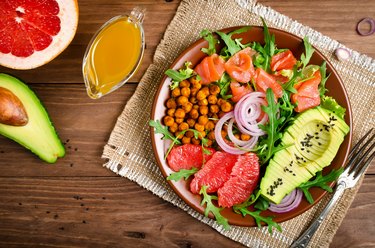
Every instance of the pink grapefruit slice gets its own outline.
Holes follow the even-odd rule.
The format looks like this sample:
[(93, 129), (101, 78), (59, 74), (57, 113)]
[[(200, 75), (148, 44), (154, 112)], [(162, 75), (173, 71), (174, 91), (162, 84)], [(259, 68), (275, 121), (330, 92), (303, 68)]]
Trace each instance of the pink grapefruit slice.
[(74, 0), (0, 0), (0, 65), (15, 69), (30, 69), (38, 67), (47, 63), (53, 59), (63, 51), (71, 42), (77, 30), (78, 18), (78, 3)]

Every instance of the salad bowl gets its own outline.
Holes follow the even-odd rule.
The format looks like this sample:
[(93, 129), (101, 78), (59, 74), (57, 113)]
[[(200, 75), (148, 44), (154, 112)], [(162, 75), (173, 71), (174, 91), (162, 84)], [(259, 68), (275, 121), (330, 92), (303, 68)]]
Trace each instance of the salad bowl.
[[(338, 152), (330, 165), (326, 167), (322, 171), (324, 175), (335, 169), (344, 166), (350, 149), (352, 134), (352, 114), (348, 96), (341, 79), (333, 67), (320, 51), (316, 49), (310, 60), (311, 64), (319, 65), (326, 61), (327, 71), (330, 75), (326, 83), (326, 87), (328, 91), (325, 95), (332, 96), (342, 107), (346, 108), (345, 121), (350, 127), (350, 132), (345, 138)], [(313, 204), (310, 204), (304, 197), (298, 207), (286, 213), (275, 213), (268, 210), (262, 212), (262, 216), (273, 216), (275, 222), (279, 223), (295, 217), (303, 213), (320, 201), (323, 196), (328, 192), (320, 188), (311, 188), (310, 192), (314, 200)], [(208, 46), (208, 42), (204, 39), (200, 39), (183, 51), (169, 68), (177, 70), (183, 67), (186, 61), (191, 61), (193, 69), (207, 55), (200, 50)], [(192, 193), (189, 189), (191, 178), (187, 180), (182, 180), (177, 181), (168, 180), (169, 184), (177, 195), (191, 207), (200, 213), (204, 213), (205, 207), (201, 206), (202, 196)], [(275, 43), (278, 48), (289, 48), (296, 58), (299, 58), (304, 51), (304, 43), (302, 39), (290, 33), (273, 28), (269, 28), (270, 33), (275, 35)], [(170, 94), (169, 86), (172, 80), (166, 75), (162, 80), (154, 99), (151, 117), (152, 120), (161, 120), (165, 115), (167, 109), (165, 103)], [(169, 176), (173, 171), (169, 167), (165, 159), (165, 152), (170, 143), (162, 139), (162, 135), (157, 133), (151, 127), (151, 133), (152, 145), (156, 160), (164, 177)], [(250, 216), (243, 216), (234, 212), (231, 208), (224, 208), (221, 212), (222, 216), (226, 218), (230, 224), (241, 226), (257, 226), (255, 220)], [(233, 38), (242, 39), (242, 43), (246, 43), (255, 41), (264, 44), (263, 27), (254, 26), (247, 31), (243, 33), (233, 35)], [(224, 34), (242, 27), (232, 27), (221, 30)], [(333, 186), (335, 182), (331, 182), (328, 186)], [(222, 44), (218, 44), (218, 48), (221, 48)], [(212, 213), (208, 216), (213, 218)]]

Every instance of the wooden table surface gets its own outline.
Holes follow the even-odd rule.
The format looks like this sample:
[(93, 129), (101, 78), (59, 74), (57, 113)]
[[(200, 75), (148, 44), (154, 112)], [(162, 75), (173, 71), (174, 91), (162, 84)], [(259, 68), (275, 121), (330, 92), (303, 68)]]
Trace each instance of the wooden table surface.
[[(101, 157), (103, 147), (107, 140), (118, 116), (137, 87), (137, 83), (147, 68), (168, 24), (172, 19), (179, 4), (179, 0), (167, 1), (140, 0), (136, 1), (114, 0), (83, 0), (79, 2), (80, 16), (78, 31), (72, 43), (63, 53), (50, 63), (37, 69), (25, 71), (18, 71), (0, 67), (0, 71), (13, 74), (25, 80), (38, 95), (47, 109), (66, 147), (67, 152), (66, 156), (53, 165), (44, 164), (35, 156), (11, 140), (0, 136), (0, 247), (10, 247), (51, 246), (56, 247), (204, 247), (241, 247), (241, 245), (224, 237), (212, 229), (132, 182), (116, 175), (103, 167)], [(143, 63), (138, 73), (131, 82), (110, 95), (99, 100), (91, 100), (86, 94), (81, 73), (81, 62), (86, 46), (94, 32), (100, 25), (113, 16), (129, 12), (136, 5), (147, 8), (147, 14), (144, 23), (147, 46)], [(280, 1), (265, 0), (260, 2), (343, 43), (349, 47), (375, 58), (375, 35), (368, 37), (361, 37), (354, 32), (357, 21), (366, 16), (374, 17), (375, 1), (343, 0), (339, 1), (327, 0), (312, 1), (306, 0)], [(375, 247), (375, 167), (373, 163), (366, 176), (353, 204), (334, 238), (331, 247)]]

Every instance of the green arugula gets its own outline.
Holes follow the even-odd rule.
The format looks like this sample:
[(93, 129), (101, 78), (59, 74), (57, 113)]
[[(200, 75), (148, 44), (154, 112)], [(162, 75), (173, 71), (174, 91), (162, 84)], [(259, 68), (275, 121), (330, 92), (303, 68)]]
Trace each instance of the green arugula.
[(219, 86), (220, 90), (220, 95), (224, 100), (228, 99), (232, 97), (232, 95), (227, 95), (231, 81), (231, 80), (230, 76), (226, 73), (224, 73), (220, 79), (216, 84)]
[(250, 196), (247, 200), (240, 204), (234, 206), (232, 207), (238, 209), (242, 208), (246, 208), (253, 204), (253, 203), (257, 201), (257, 200), (260, 196), (261, 192), (259, 189), (256, 189)]
[(182, 68), (178, 70), (168, 69), (165, 73), (166, 75), (172, 79), (172, 84), (171, 82), (170, 89), (172, 90), (178, 87), (180, 82), (193, 76), (194, 74), (194, 70), (191, 68), (189, 67), (193, 64), (192, 63), (188, 61), (184, 63), (184, 68)]
[(216, 32), (224, 42), (226, 45), (226, 46), (222, 52), (223, 52), (225, 57), (229, 57), (242, 50), (242, 46), (238, 44), (241, 43), (235, 40), (237, 39), (232, 39), (232, 36), (235, 34), (239, 34), (248, 31), (251, 27), (249, 26), (247, 26), (233, 31), (227, 34), (223, 33), (224, 32), (216, 31)]
[(218, 196), (208, 195), (206, 190), (207, 188), (207, 186), (203, 185), (199, 193), (203, 195), (203, 198), (201, 202), (201, 206), (203, 206), (205, 203), (206, 205), (204, 213), (205, 216), (208, 217), (209, 212), (212, 212), (218, 224), (223, 226), (225, 230), (229, 230), (230, 228), (230, 226), (226, 218), (223, 217), (220, 213), (220, 211), (224, 208), (220, 208), (216, 207), (213, 203), (213, 200), (217, 200), (219, 198), (217, 197)]
[(155, 128), (155, 133), (163, 134), (162, 140), (168, 140), (168, 139), (173, 141), (175, 145), (176, 144), (181, 144), (181, 142), (169, 132), (168, 127), (165, 126), (161, 124), (159, 120), (155, 121), (154, 120), (150, 120), (148, 125)]
[(180, 171), (172, 173), (172, 174), (167, 177), (167, 180), (173, 180), (177, 182), (178, 181), (183, 178), (186, 180), (192, 175), (194, 175), (198, 170), (197, 168), (193, 167), (193, 168), (189, 170), (185, 169), (181, 169)]
[(201, 51), (209, 56), (216, 53), (216, 44), (220, 43), (219, 42), (219, 40), (215, 38), (211, 32), (209, 30), (205, 29), (201, 31), (200, 36), (204, 38), (208, 43), (208, 48), (202, 48)]
[(312, 187), (319, 187), (329, 192), (333, 192), (333, 189), (326, 184), (333, 181), (334, 181), (341, 175), (345, 168), (341, 168), (337, 170), (333, 170), (328, 174), (324, 176), (323, 176), (321, 171), (318, 172), (314, 180), (303, 183), (298, 187), (303, 191), (303, 192), (306, 198), (311, 205), (314, 201), (311, 194), (308, 190)]
[(320, 84), (319, 85), (319, 92), (321, 97), (323, 97), (328, 90), (325, 87), (326, 82), (331, 74), (327, 75), (326, 74), (326, 61), (323, 61), (322, 65), (320, 66), (321, 80)]
[(309, 42), (309, 40), (307, 36), (306, 36), (303, 38), (305, 50), (305, 53), (301, 55), (300, 60), (303, 66), (304, 69), (308, 64), (315, 50)]
[(270, 35), (268, 27), (264, 19), (262, 17), (261, 19), (263, 24), (264, 32), (264, 41), (265, 43), (264, 48), (270, 58), (271, 57), (276, 53), (275, 36), (274, 35)]
[(282, 87), (284, 90), (285, 91), (292, 93), (297, 93), (297, 91), (294, 87), (294, 86), (301, 77), (302, 73), (300, 70), (299, 71), (296, 65), (293, 67), (292, 76), (289, 81), (283, 84)]
[(235, 208), (234, 206), (235, 209), (233, 210), (237, 213), (241, 213), (244, 216), (249, 215), (253, 217), (256, 223), (259, 228), (261, 227), (261, 222), (264, 222), (268, 227), (268, 231), (271, 235), (273, 232), (273, 228), (275, 228), (280, 232), (282, 232), (282, 230), (281, 226), (274, 221), (273, 222), (273, 217), (270, 216), (266, 217), (259, 215), (261, 214), (261, 210), (257, 210), (252, 212), (245, 207), (239, 208)]
[(264, 211), (268, 209), (269, 207), (269, 201), (262, 197), (259, 197), (256, 202), (254, 206), (254, 208), (258, 209), (259, 210)]
[(279, 130), (279, 128), (285, 120), (285, 117), (282, 116), (278, 119), (278, 115), (280, 107), (280, 103), (275, 103), (274, 96), (272, 89), (268, 88), (266, 91), (266, 98), (269, 106), (262, 106), (262, 110), (268, 115), (269, 119), (268, 123), (264, 125), (259, 125), (259, 127), (267, 133), (266, 137), (260, 141), (260, 146), (264, 147), (262, 148), (258, 154), (261, 160), (264, 165), (272, 156), (276, 151), (280, 150), (276, 144), (278, 140), (282, 138), (282, 134)]
[(321, 99), (321, 107), (331, 111), (336, 114), (339, 118), (344, 119), (346, 109), (338, 104), (335, 99), (329, 96), (323, 96)]

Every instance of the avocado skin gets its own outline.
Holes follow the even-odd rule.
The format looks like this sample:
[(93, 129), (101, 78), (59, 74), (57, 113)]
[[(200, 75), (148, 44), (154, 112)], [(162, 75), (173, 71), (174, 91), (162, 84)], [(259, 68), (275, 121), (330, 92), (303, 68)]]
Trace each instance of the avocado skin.
[(274, 157), (270, 161), (260, 185), (261, 195), (276, 204), (280, 203), (284, 197), (301, 184), (310, 180), (319, 171), (330, 164), (336, 155), (345, 136), (350, 130), (349, 126), (340, 118), (332, 112), (317, 106), (316, 108), (308, 110), (298, 115), (294, 121), (285, 131), (282, 138), (282, 145), (287, 147), (275, 153)]
[(16, 78), (6, 74), (0, 73), (0, 87), (6, 88), (19, 98), (25, 108), (30, 121), (24, 126), (13, 126), (2, 124), (0, 124), (0, 134), (20, 144), (35, 153), (39, 158), (48, 163), (56, 163), (57, 158), (65, 156), (65, 149), (54, 128), (51, 122), (47, 112), (34, 92), (25, 84)]

